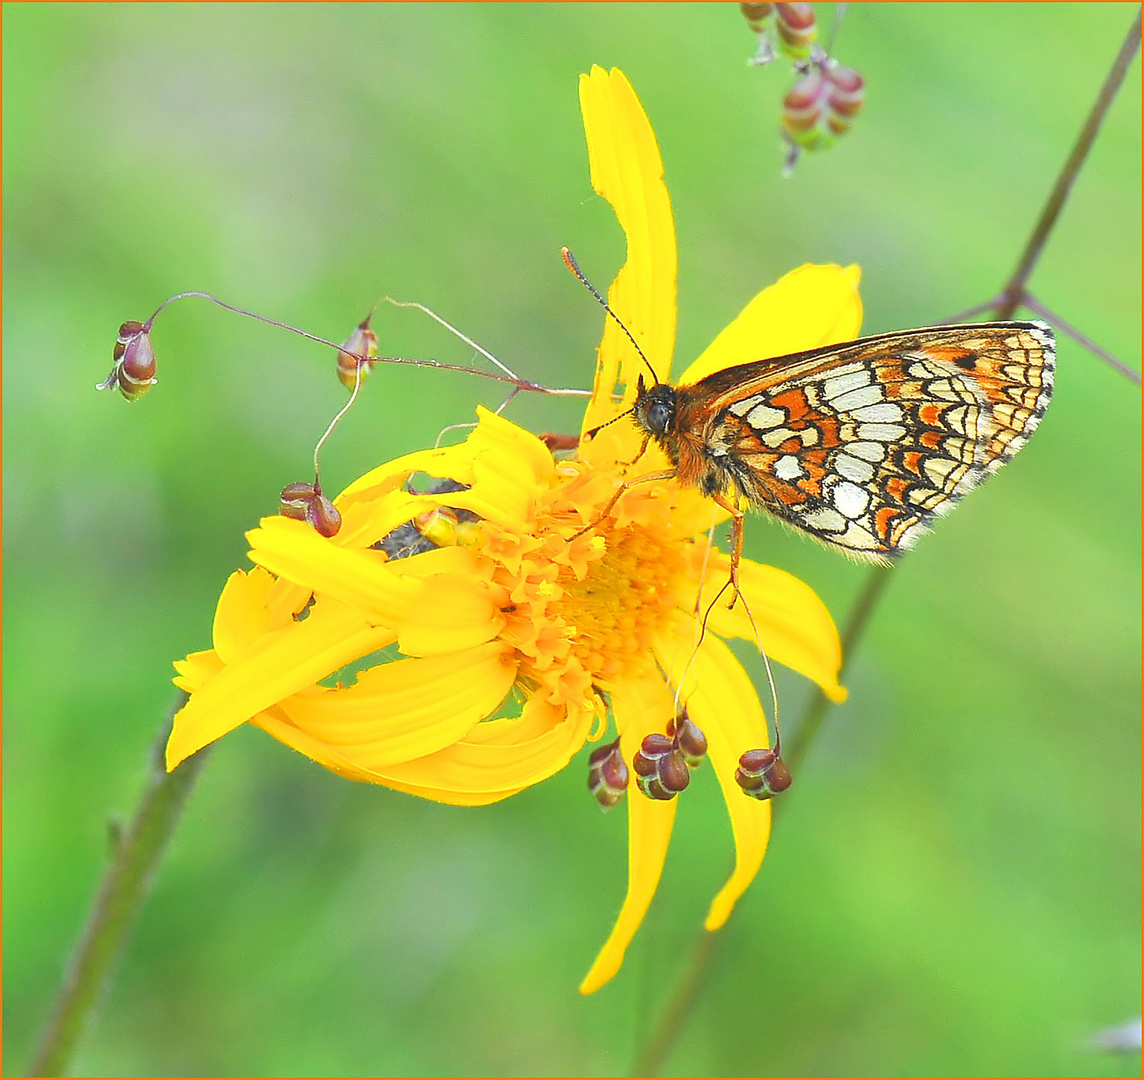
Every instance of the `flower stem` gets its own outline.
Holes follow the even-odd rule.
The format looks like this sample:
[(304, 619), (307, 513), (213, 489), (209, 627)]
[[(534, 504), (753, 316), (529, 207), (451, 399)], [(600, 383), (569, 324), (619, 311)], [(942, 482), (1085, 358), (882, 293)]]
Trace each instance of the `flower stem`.
[(151, 758), (147, 784), (132, 821), (117, 839), (113, 856), (38, 1049), (26, 1075), (40, 1077), (66, 1076), (76, 1045), (100, 999), (149, 890), (166, 845), (173, 832), (189, 794), (208, 754), (201, 751), (167, 774), (162, 758), (171, 723), (167, 722)]
[(1025, 287), (1076, 178), (1089, 152), (1104, 119), (1120, 87), (1128, 68), (1138, 49), (1141, 36), (1141, 11), (1138, 7), (1136, 17), (1124, 40), (1102, 87), (1037, 221), (1018, 263), (1003, 292), (1001, 301), (994, 311), (998, 320), (1010, 319), (1024, 300)]
[[(1026, 298), (1026, 285), (1083, 163), (1139, 45), (1141, 33), (1140, 8), (1137, 15), (1037, 221), (1015, 269), (1000, 296), (988, 305), (980, 305), (957, 319), (992, 308), (997, 319), (1009, 319)], [(658, 1075), (668, 1054), (685, 1030), (688, 1019), (709, 980), (711, 964), (717, 952), (716, 933), (702, 931), (694, 945), (686, 965), (637, 1054), (631, 1076), (649, 1077)], [(872, 568), (848, 618), (842, 635), (844, 665), (856, 648), (890, 578), (889, 568)], [(785, 756), (788, 762), (797, 765), (806, 755), (822, 727), (829, 701), (820, 692), (808, 704)]]

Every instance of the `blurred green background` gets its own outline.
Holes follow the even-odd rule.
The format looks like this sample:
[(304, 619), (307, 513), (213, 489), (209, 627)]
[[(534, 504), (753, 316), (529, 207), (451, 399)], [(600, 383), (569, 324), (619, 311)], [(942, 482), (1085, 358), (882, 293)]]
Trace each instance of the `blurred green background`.
[[(602, 288), (623, 261), (623, 239), (609, 207), (590, 191), (575, 79), (595, 62), (628, 73), (658, 133), (680, 234), (679, 371), (759, 288), (802, 261), (860, 262), (868, 331), (933, 323), (995, 294), (1010, 271), (1136, 10), (1127, 4), (851, 5), (833, 52), (867, 76), (867, 105), (850, 136), (782, 181), (776, 121), (789, 70), (748, 68), (755, 41), (735, 5), (98, 5), (7, 5), (4, 10), (5, 1026), (8, 1076), (23, 1069), (106, 862), (108, 820), (134, 808), (149, 748), (172, 701), (170, 660), (209, 643), (214, 600), (229, 571), (245, 563), (243, 532), (275, 507), (278, 488), (306, 475), (312, 444), (345, 396), (322, 349), (192, 299), (166, 312), (155, 329), (161, 384), (136, 407), (91, 389), (108, 371), (117, 326), (180, 290), (200, 288), (340, 341), (382, 294), (425, 302), (526, 376), (552, 384), (588, 386), (603, 315), (558, 260), (565, 243)], [(674, 1074), (1137, 1074), (1140, 1061), (1089, 1052), (1090, 1032), (1138, 1014), (1140, 982), (1139, 569), (1140, 391), (1064, 338), (1055, 400), (1034, 442), (903, 562), (847, 676), (852, 700), (836, 710), (787, 797), (766, 865), (722, 937), (704, 994), (666, 1064)], [(626, 818), (601, 815), (585, 790), (585, 763), (497, 807), (464, 811), (341, 780), (252, 729), (226, 737), (203, 775), (103, 1009), (75, 1060), (79, 1075), (606, 1075), (626, 1072), (683, 965), (732, 856), (728, 825), (709, 774), (686, 794), (660, 893), (618, 979), (588, 1000), (575, 989), (608, 931), (625, 889)], [(1119, 357), (1140, 365), (1140, 85), (1137, 59), (1030, 284), (1037, 297)], [(329, 490), (500, 400), (495, 385), (469, 376), (383, 368), (324, 454)], [(867, 571), (761, 519), (750, 522), (747, 550), (810, 581), (842, 621)], [(418, 313), (380, 310), (382, 350), (467, 364), (473, 352)], [(575, 428), (580, 405), (529, 397), (508, 414), (534, 430)], [(787, 676), (779, 687), (792, 726), (807, 690)]]

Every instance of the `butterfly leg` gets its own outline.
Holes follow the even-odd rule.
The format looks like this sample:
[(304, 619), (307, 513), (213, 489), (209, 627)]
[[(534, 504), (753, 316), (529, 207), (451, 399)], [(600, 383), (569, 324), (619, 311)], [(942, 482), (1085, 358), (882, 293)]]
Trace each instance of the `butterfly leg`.
[(570, 541), (599, 526), (607, 517), (616, 504), (625, 492), (636, 485), (674, 478), (677, 474), (677, 470), (673, 469), (657, 473), (649, 474), (622, 483), (603, 507), (596, 519), (571, 535), (568, 539)]
[(741, 593), (739, 585), (739, 567), (741, 559), (744, 539), (744, 529), (745, 515), (743, 510), (720, 494), (713, 496), (713, 500), (721, 507), (730, 513), (732, 517), (730, 567), (730, 584), (732, 588), (732, 596), (727, 606), (730, 611), (741, 597)]

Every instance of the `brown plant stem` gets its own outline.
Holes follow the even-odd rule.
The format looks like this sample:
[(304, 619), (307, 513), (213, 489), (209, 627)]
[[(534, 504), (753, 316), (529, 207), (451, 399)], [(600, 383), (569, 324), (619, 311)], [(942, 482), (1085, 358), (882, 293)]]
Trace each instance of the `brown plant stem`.
[[(988, 305), (979, 305), (949, 321), (957, 321), (993, 308), (996, 319), (1011, 319), (1018, 306), (1030, 299), (1025, 287), (1079, 172), (1138, 47), (1141, 34), (1141, 13), (1139, 7), (1136, 17), (1036, 223), (1016, 267), (1000, 296)], [(712, 960), (716, 954), (716, 933), (702, 931), (692, 948), (689, 959), (636, 1058), (631, 1076), (649, 1077), (658, 1075), (708, 982)], [(848, 617), (842, 637), (844, 664), (851, 658), (888, 583), (891, 568), (877, 567), (871, 569)], [(829, 701), (818, 692), (804, 711), (785, 757), (796, 765), (803, 760), (823, 727)]]
[(1018, 307), (1024, 302), (1025, 288), (1083, 163), (1088, 154), (1105, 117), (1122, 83), (1127, 70), (1139, 47), (1141, 35), (1141, 11), (1138, 7), (1136, 17), (1123, 42), (1076, 141), (1060, 173), (1014, 271), (1003, 292), (1001, 303), (994, 309), (997, 320), (1010, 319)]
[(208, 754), (202, 750), (168, 774), (164, 765), (164, 750), (171, 725), (166, 723), (151, 759), (146, 786), (131, 823), (116, 839), (111, 865), (105, 876), (48, 1023), (26, 1075), (37, 1077), (65, 1077), (77, 1044), (102, 995), (151, 886), (164, 851)]

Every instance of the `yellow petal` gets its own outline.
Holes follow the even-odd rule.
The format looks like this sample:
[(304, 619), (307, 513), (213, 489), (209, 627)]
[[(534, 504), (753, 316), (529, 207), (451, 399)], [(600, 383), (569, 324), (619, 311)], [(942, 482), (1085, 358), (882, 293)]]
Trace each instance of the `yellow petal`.
[(725, 644), (708, 634), (695, 659), (695, 691), (687, 698), (689, 716), (705, 734), (708, 742), (708, 756), (723, 793), (735, 838), (736, 862), (730, 878), (713, 902), (705, 923), (707, 930), (715, 930), (724, 923), (736, 901), (756, 875), (765, 854), (771, 824), (771, 805), (769, 801), (761, 802), (746, 795), (734, 780), (739, 757), (746, 750), (770, 746), (765, 717), (754, 688), (745, 671)]
[[(827, 608), (810, 587), (790, 573), (743, 558), (740, 562), (739, 572), (742, 597), (731, 610), (727, 609), (729, 589), (710, 611), (707, 629), (724, 637), (736, 636), (755, 641), (751, 615), (768, 657), (813, 680), (832, 701), (845, 701), (846, 691), (837, 681), (843, 659), (837, 630)], [(730, 560), (726, 554), (712, 552), (703, 591), (704, 609), (720, 588), (730, 580)]]
[[(592, 185), (612, 206), (627, 237), (627, 260), (608, 292), (609, 304), (636, 339), (661, 380), (667, 380), (674, 346), (676, 307), (676, 245), (670, 203), (663, 177), (663, 166), (653, 130), (635, 92), (622, 72), (615, 69), (609, 72), (597, 66), (580, 78), (580, 101), (588, 148)], [(620, 328), (608, 318), (599, 350), (593, 397), (585, 414), (583, 431), (603, 422), (621, 410), (610, 400), (618, 381), (632, 387), (639, 372), (650, 375)]]
[(391, 631), (368, 626), (358, 613), (332, 601), (316, 604), (306, 619), (265, 634), (246, 649), (240, 659), (224, 667), (192, 695), (188, 703), (176, 714), (166, 753), (168, 771), (192, 754), (251, 718), (254, 714), (311, 685), (351, 661), (387, 644), (392, 638)]
[(176, 686), (190, 694), (196, 691), (219, 671), (224, 666), (216, 651), (212, 649), (190, 653), (185, 659), (173, 662), (177, 675), (172, 680)]
[(862, 309), (858, 288), (860, 273), (858, 266), (817, 265), (807, 264), (784, 275), (779, 281), (760, 292), (681, 375), (680, 384), (691, 385), (717, 370), (854, 339), (860, 332)]
[[(402, 651), (415, 656), (457, 651), (493, 639), (505, 623), (488, 583), (486, 570), (477, 571), (475, 554), (463, 548), (444, 548), (408, 559), (386, 561), (379, 551), (342, 549), (324, 538), (303, 522), (281, 517), (269, 517), (247, 535), (252, 546), (249, 557), (264, 568), (360, 611), (366, 621), (397, 629)], [(464, 573), (440, 573), (423, 578), (415, 571), (453, 567), (454, 562)]]
[(248, 557), (272, 573), (358, 609), (372, 621), (395, 627), (410, 609), (419, 590), (415, 582), (405, 580), (388, 565), (383, 553), (371, 550), (349, 550), (340, 547), (320, 535), (305, 522), (277, 516), (262, 518), (259, 527), (246, 534), (252, 548)]
[[(621, 967), (626, 950), (645, 915), (659, 883), (671, 835), (677, 800), (661, 801), (650, 799), (639, 792), (633, 779), (626, 798), (629, 814), (629, 861), (627, 893), (613, 929), (579, 988), (582, 994), (592, 993), (611, 979)], [(638, 680), (629, 680), (616, 687), (612, 697), (612, 706), (617, 725), (621, 731), (621, 746), (625, 761), (630, 763), (644, 736), (653, 731), (663, 731), (672, 713), (672, 698), (658, 671)]]
[(294, 696), (282, 702), (282, 712), (291, 723), (327, 744), (357, 766), (371, 770), (431, 754), (451, 744), (499, 706), (513, 685), (517, 665), (510, 661), (511, 648), (500, 642), (491, 642), (469, 650), (429, 659), (404, 659), (381, 664), (362, 672), (353, 686)]
[[(375, 469), (347, 487), (334, 502), (344, 514), (359, 503), (381, 498), (396, 491), (413, 472), (423, 472), (436, 478), (448, 478), (473, 487), (471, 491), (454, 492), (442, 497), (447, 505), (471, 510), (486, 519), (510, 526), (529, 520), (533, 512), (532, 503), (537, 494), (551, 486), (555, 475), (555, 464), (550, 451), (535, 435), (484, 408), (478, 408), (478, 424), (464, 442), (455, 446), (413, 453)], [(415, 511), (402, 520), (410, 520)]]
[[(365, 770), (328, 745), (291, 725), (263, 715), (259, 725), (279, 739), (329, 768), (357, 779), (379, 783), (433, 800), (460, 805), (482, 805), (498, 801), (551, 776), (565, 766), (583, 744), (592, 725), (593, 711), (585, 709), (569, 717), (537, 696), (528, 700), (520, 717), (479, 723), (471, 738), (463, 738), (441, 751), (404, 763), (374, 770)], [(478, 733), (494, 723), (505, 741), (482, 742)], [(513, 741), (513, 731), (521, 737)]]
[(588, 709), (577, 710), (571, 716), (537, 696), (527, 700), (521, 717), (510, 720), (508, 725), (529, 736), (539, 722), (543, 734), (516, 742), (492, 743), (464, 738), (445, 750), (380, 772), (390, 779), (426, 788), (430, 797), (452, 802), (451, 794), (499, 792), (501, 797), (541, 781), (559, 771), (582, 746), (592, 725), (593, 713)]
[[(212, 634), (215, 649), (223, 662), (228, 663), (239, 656), (256, 640), (271, 628), (271, 614), (265, 605), (276, 580), (259, 566), (248, 573), (240, 570), (230, 575), (217, 603)], [(288, 617), (279, 619), (276, 629), (286, 623)]]

